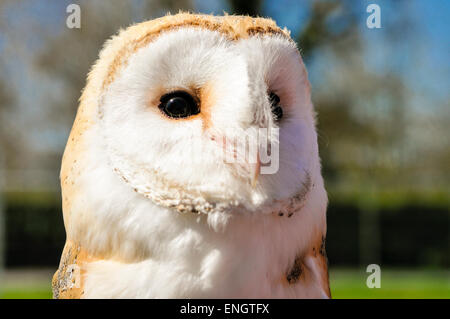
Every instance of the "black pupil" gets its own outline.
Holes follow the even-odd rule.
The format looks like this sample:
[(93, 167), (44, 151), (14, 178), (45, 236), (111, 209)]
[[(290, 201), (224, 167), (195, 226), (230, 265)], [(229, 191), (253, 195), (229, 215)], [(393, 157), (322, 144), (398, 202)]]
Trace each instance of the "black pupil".
[(187, 116), (188, 112), (188, 104), (186, 100), (180, 97), (174, 97), (169, 100), (166, 104), (166, 108), (167, 112), (174, 116), (182, 117)]
[(283, 115), (283, 111), (280, 105), (279, 106), (280, 100), (279, 96), (272, 92), (269, 95), (269, 99), (271, 103), (271, 106), (272, 112), (274, 116), (277, 121), (281, 119)]
[(195, 100), (189, 93), (182, 91), (177, 91), (175, 92), (169, 93), (162, 96), (160, 100), (161, 104), (160, 103), (159, 108), (168, 116), (174, 118), (183, 118), (188, 117), (192, 115), (198, 114), (200, 111), (197, 104)]

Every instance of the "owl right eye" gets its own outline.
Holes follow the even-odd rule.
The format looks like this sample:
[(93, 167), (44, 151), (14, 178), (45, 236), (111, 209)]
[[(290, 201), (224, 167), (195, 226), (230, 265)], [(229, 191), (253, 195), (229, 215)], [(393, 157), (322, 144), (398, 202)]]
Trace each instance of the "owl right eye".
[(280, 104), (280, 99), (278, 95), (272, 92), (269, 95), (269, 99), (271, 103), (271, 109), (273, 114), (276, 121), (279, 121), (283, 116), (283, 110), (279, 104)]
[(166, 115), (171, 118), (179, 119), (180, 118), (186, 118), (193, 115), (200, 113), (200, 110), (196, 101), (195, 98), (188, 93), (184, 91), (176, 91), (164, 95), (160, 98), (160, 102), (159, 109)]

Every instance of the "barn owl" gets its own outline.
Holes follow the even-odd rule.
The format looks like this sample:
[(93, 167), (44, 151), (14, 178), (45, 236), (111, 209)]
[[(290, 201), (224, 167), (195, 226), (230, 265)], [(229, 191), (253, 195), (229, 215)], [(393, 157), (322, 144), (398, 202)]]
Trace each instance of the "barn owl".
[[(61, 181), (64, 222), (67, 236), (59, 267), (52, 280), (54, 298), (330, 298), (325, 247), (327, 197), (321, 172), (314, 113), (306, 70), (298, 50), (288, 31), (280, 28), (272, 20), (245, 16), (217, 16), (180, 13), (133, 25), (107, 41), (89, 75), (63, 157), (60, 177)], [(249, 152), (256, 149), (256, 160), (252, 161), (235, 142), (244, 133)], [(266, 129), (265, 139), (252, 138)], [(225, 154), (236, 161), (225, 161)], [(265, 153), (266, 159), (260, 159), (260, 153)]]

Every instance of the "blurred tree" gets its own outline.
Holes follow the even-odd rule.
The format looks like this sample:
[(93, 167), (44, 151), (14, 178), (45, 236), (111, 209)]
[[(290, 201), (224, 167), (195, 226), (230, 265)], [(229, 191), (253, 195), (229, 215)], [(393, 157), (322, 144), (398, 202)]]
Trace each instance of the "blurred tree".
[[(16, 102), (15, 92), (8, 81), (8, 73), (5, 66), (5, 64), (0, 58), (0, 139), (0, 163), (3, 166), (0, 169), (4, 169), (7, 167), (14, 167), (15, 162), (20, 161), (20, 154), (21, 142), (23, 142), (20, 135), (15, 134), (16, 130), (13, 123), (11, 123), (11, 115), (13, 112), (13, 106)], [(7, 23), (4, 19), (0, 19), (0, 29), (1, 33), (6, 32), (8, 29)], [(0, 13), (8, 5), (13, 2), (10, 0), (5, 0), (0, 2)], [(5, 55), (4, 49), (0, 47), (2, 50), (2, 56)]]
[[(396, 173), (399, 163), (394, 163), (392, 153), (404, 142), (405, 132), (404, 107), (407, 90), (398, 75), (393, 73), (376, 73), (367, 68), (365, 46), (362, 42), (360, 20), (361, 12), (354, 9), (354, 2), (343, 0), (340, 1), (312, 1), (310, 15), (305, 27), (298, 37), (299, 46), (306, 64), (311, 67), (312, 63), (320, 71), (313, 88), (313, 100), (318, 111), (318, 122), (319, 142), (325, 178), (329, 186), (339, 184), (354, 187), (371, 184), (380, 187), (395, 181), (398, 177)], [(391, 177), (387, 181), (386, 176)]]
[(14, 163), (17, 159), (19, 152), (20, 144), (17, 136), (12, 135), (10, 119), (10, 115), (13, 103), (15, 99), (10, 88), (4, 83), (0, 81), (0, 162), (4, 165), (0, 169), (7, 167), (14, 167)]
[(314, 49), (324, 44), (327, 44), (337, 40), (343, 41), (343, 37), (349, 38), (351, 35), (355, 36), (356, 26), (356, 18), (353, 14), (348, 14), (341, 18), (346, 19), (346, 27), (339, 32), (334, 32), (327, 24), (327, 22), (331, 16), (338, 11), (341, 12), (351, 12), (348, 8), (344, 9), (344, 3), (340, 1), (316, 1), (312, 3), (311, 13), (304, 29), (297, 37), (297, 41), (300, 45), (301, 52), (304, 59), (308, 60)]

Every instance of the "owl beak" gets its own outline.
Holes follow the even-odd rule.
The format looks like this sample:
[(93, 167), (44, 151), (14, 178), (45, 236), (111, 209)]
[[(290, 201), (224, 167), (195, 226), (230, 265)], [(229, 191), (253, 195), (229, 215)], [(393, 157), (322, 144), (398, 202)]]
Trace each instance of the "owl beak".
[(252, 164), (251, 165), (252, 168), (251, 169), (252, 174), (251, 177), (251, 184), (252, 188), (255, 188), (260, 172), (260, 167), (261, 165), (259, 156), (259, 152), (258, 151), (257, 156), (256, 163)]

